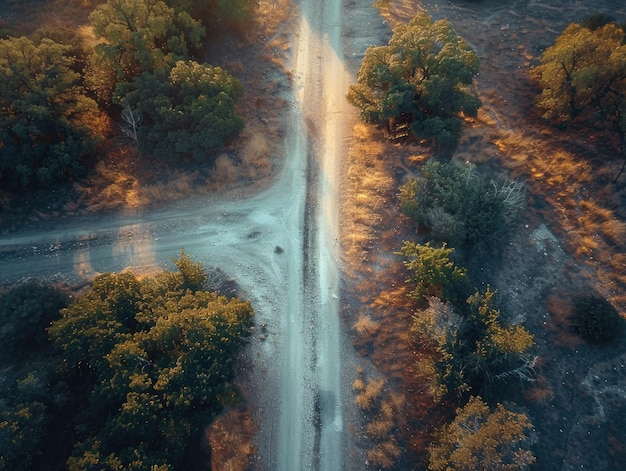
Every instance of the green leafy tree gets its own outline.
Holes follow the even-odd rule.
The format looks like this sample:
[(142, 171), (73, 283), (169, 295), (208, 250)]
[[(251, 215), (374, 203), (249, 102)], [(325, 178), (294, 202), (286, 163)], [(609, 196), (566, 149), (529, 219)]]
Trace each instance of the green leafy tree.
[(102, 40), (95, 48), (98, 60), (115, 71), (115, 83), (128, 82), (146, 72), (168, 71), (177, 60), (188, 60), (201, 46), (201, 40), (205, 33), (204, 27), (184, 10), (172, 8), (160, 0), (110, 0), (93, 10), (89, 18), (95, 35)]
[(54, 345), (63, 351), (64, 363), (68, 371), (77, 370), (85, 373), (101, 370), (106, 363), (106, 358), (116, 343), (129, 337), (137, 323), (134, 317), (139, 299), (140, 283), (131, 272), (121, 274), (102, 274), (97, 277), (88, 293), (82, 297), (79, 303), (75, 303), (61, 311), (61, 318), (52, 324), (48, 331)]
[(619, 137), (623, 155), (626, 155), (626, 50), (625, 33), (623, 28), (602, 18), (590, 19), (584, 25), (570, 24), (556, 40), (554, 45), (546, 49), (541, 58), (541, 63), (534, 71), (542, 91), (537, 99), (537, 106), (542, 110), (545, 118), (558, 120), (564, 123), (579, 121), (586, 125), (600, 125), (617, 133)]
[(527, 415), (523, 413), (511, 411), (499, 403), (493, 411), (478, 397), (471, 397), (465, 406), (457, 410), (455, 419), (449, 424), (442, 427), (436, 434), (436, 439), (430, 447), (430, 459), (428, 469), (432, 471), (474, 471), (479, 469), (486, 471), (523, 471), (529, 469), (536, 459), (530, 449), (533, 439), (531, 435), (533, 427)]
[(235, 111), (236, 102), (242, 95), (242, 88), (240, 82), (221, 68), (190, 61), (178, 61), (167, 74), (145, 72), (130, 83), (119, 86), (116, 95), (116, 102), (141, 117), (140, 125), (138, 129), (138, 140), (145, 153), (151, 154), (162, 159), (175, 159), (186, 155), (200, 162), (212, 159), (212, 154), (229, 140), (237, 136), (244, 126), (244, 121)]
[(407, 259), (403, 262), (410, 274), (406, 282), (416, 287), (411, 291), (410, 296), (421, 299), (425, 296), (435, 296), (446, 299), (454, 298), (456, 290), (466, 277), (466, 270), (456, 265), (449, 257), (455, 249), (447, 248), (445, 244), (440, 248), (431, 247), (429, 243), (422, 245), (413, 242), (405, 241), (399, 253)]
[(49, 39), (42, 39), (38, 45), (26, 37), (0, 40), (0, 182), (4, 188), (18, 189), (40, 184), (47, 184), (75, 178), (84, 172), (84, 159), (94, 151), (96, 139), (89, 126), (97, 117), (98, 110), (95, 102), (86, 96), (80, 85), (80, 75), (73, 70), (75, 59), (68, 54), (69, 47), (57, 43)]
[(0, 404), (0, 471), (27, 471), (32, 469), (33, 460), (41, 454), (41, 444), (44, 437), (45, 407), (41, 402), (35, 402), (27, 403), (21, 402), (8, 409), (4, 404)]
[(179, 271), (168, 272), (139, 281), (132, 274), (102, 275), (96, 279), (90, 291), (76, 303), (63, 311), (63, 317), (48, 330), (54, 342), (62, 351), (65, 362), (84, 391), (85, 405), (79, 416), (79, 425), (76, 430), (80, 439), (68, 464), (69, 470), (100, 470), (189, 469), (188, 456), (194, 442), (190, 437), (198, 435), (220, 409), (222, 403), (232, 398), (235, 392), (231, 384), (236, 353), (243, 345), (248, 334), (253, 312), (250, 303), (201, 290), (207, 278), (200, 263), (194, 263), (181, 251), (180, 259), (173, 260)]
[(408, 25), (402, 25), (395, 28), (387, 46), (372, 46), (367, 49), (358, 74), (358, 83), (350, 87), (347, 97), (349, 101), (360, 109), (362, 118), (367, 122), (379, 124), (407, 123), (414, 134), (421, 138), (432, 139), (443, 148), (450, 149), (456, 145), (461, 131), (460, 113), (475, 117), (480, 103), (477, 97), (471, 93), (470, 87), (479, 69), (479, 60), (476, 53), (465, 40), (458, 36), (448, 20), (433, 21), (426, 13), (418, 13)]

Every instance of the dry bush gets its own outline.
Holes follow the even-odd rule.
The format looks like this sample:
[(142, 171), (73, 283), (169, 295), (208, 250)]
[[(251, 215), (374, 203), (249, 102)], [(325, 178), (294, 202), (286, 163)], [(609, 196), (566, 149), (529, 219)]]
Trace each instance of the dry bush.
[(374, 400), (380, 399), (385, 383), (385, 378), (380, 378), (376, 380), (371, 380), (368, 382), (364, 393)]
[[(626, 276), (626, 273), (624, 273), (624, 267), (626, 267), (626, 253), (615, 253), (610, 257), (610, 261), (612, 269), (618, 272), (624, 276)], [(626, 278), (625, 278), (623, 282), (626, 283)]]
[(271, 173), (272, 167), (270, 156), (271, 148), (267, 138), (262, 132), (251, 132), (249, 137), (245, 141), (240, 154), (243, 168), (245, 173), (245, 177), (252, 180), (256, 180), (267, 176)]
[(367, 455), (370, 465), (380, 468), (385, 469), (391, 468), (396, 462), (401, 453), (401, 450), (397, 443), (392, 439), (376, 444), (372, 449), (368, 450)]
[(255, 451), (252, 441), (256, 429), (248, 412), (241, 410), (230, 410), (216, 420), (205, 432), (207, 440), (211, 449), (211, 469), (226, 471), (239, 471), (249, 469), (252, 457)]
[(625, 223), (614, 218), (604, 221), (601, 226), (601, 232), (608, 242), (617, 246), (623, 246), (626, 239), (626, 225)]
[(141, 206), (146, 202), (142, 197), (139, 190), (139, 182), (136, 177), (131, 174), (126, 170), (114, 166), (110, 166), (105, 162), (99, 162), (95, 169), (95, 176), (85, 183), (78, 183), (74, 186), (89, 210), (94, 212), (118, 209), (135, 209)]
[(375, 419), (368, 423), (365, 428), (365, 432), (370, 438), (374, 438), (381, 439), (387, 437), (392, 429), (394, 425), (393, 420), (389, 419)]
[(211, 172), (211, 181), (210, 185), (212, 189), (217, 191), (226, 189), (234, 182), (238, 174), (237, 166), (228, 155), (222, 154), (216, 159), (214, 167)]
[(548, 296), (547, 303), (547, 310), (551, 317), (546, 326), (547, 329), (553, 332), (556, 344), (573, 349), (584, 343), (583, 339), (573, 332), (571, 322), (571, 317), (573, 313), (573, 305), (571, 299), (571, 295), (564, 292), (554, 291)]
[(365, 411), (369, 411), (373, 408), (374, 404), (371, 397), (367, 394), (365, 392), (361, 392), (363, 393), (358, 394), (355, 399), (355, 404), (361, 409)]
[(412, 0), (376, 0), (373, 5), (375, 7), (379, 9), (381, 15), (390, 25), (393, 29), (399, 25), (408, 23), (419, 11), (423, 10), (419, 2), (416, 2)]
[(260, 26), (260, 28), (266, 35), (275, 34), (279, 27), (293, 15), (293, 0), (259, 0), (257, 10), (255, 16), (257, 22)]
[(361, 392), (355, 397), (355, 403), (361, 410), (369, 411), (377, 407), (380, 401), (385, 380), (383, 377), (376, 380), (370, 380), (365, 383), (364, 389), (357, 389)]
[(376, 321), (372, 320), (369, 315), (361, 315), (358, 320), (353, 326), (359, 336), (362, 337), (375, 334), (377, 329), (379, 325)]
[(353, 383), (352, 388), (353, 386), (353, 390), (361, 392), (365, 390), (366, 385), (364, 381), (360, 378), (357, 378)]
[(550, 382), (546, 377), (542, 375), (538, 375), (536, 381), (532, 383), (532, 387), (524, 391), (523, 395), (525, 399), (530, 401), (536, 403), (544, 405), (548, 403), (554, 396), (554, 392), (552, 386)]

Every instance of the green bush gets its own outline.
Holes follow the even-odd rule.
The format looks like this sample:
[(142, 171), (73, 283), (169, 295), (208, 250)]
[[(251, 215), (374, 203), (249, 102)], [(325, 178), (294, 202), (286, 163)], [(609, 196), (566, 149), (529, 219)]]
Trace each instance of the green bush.
[(412, 179), (401, 187), (398, 198), (402, 212), (420, 225), (430, 229), (434, 238), (452, 245), (481, 250), (490, 248), (508, 239), (510, 232), (525, 201), (525, 193), (521, 184), (503, 179), (487, 179), (479, 175), (472, 165), (462, 167), (453, 163), (443, 163), (431, 160), (424, 165), (422, 178)]
[(621, 332), (623, 321), (617, 309), (606, 299), (598, 295), (591, 295), (587, 296), (581, 296), (574, 300), (574, 311), (572, 319), (572, 325), (577, 332), (589, 341), (601, 343), (610, 341), (615, 339)]
[(449, 257), (455, 249), (447, 248), (445, 244), (440, 248), (431, 247), (429, 243), (422, 245), (412, 242), (404, 241), (402, 249), (397, 253), (405, 257), (404, 263), (411, 276), (405, 281), (415, 287), (409, 295), (420, 300), (426, 296), (435, 296), (445, 300), (454, 299), (459, 288), (464, 282), (466, 275), (466, 270), (456, 265)]
[(56, 288), (33, 281), (29, 281), (13, 288), (0, 297), (0, 351), (11, 354), (43, 346), (48, 340), (46, 329), (52, 321), (58, 319), (60, 310), (68, 305), (69, 300), (65, 293)]

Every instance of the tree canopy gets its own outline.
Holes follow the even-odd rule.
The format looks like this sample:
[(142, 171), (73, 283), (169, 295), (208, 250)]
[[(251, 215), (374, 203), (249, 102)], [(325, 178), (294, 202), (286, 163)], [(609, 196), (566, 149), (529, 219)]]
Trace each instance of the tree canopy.
[(488, 179), (476, 172), (474, 165), (460, 166), (454, 163), (442, 163), (431, 159), (425, 165), (421, 177), (411, 179), (401, 187), (398, 197), (402, 211), (419, 225), (430, 229), (434, 238), (462, 248), (462, 246), (480, 251), (493, 250), (507, 240), (515, 226), (519, 213), (525, 202), (525, 192), (520, 183), (502, 178)]
[(109, 0), (92, 11), (90, 18), (95, 36), (102, 40), (94, 47), (100, 59), (116, 72), (116, 82), (128, 82), (145, 72), (154, 72), (172, 67), (177, 60), (186, 60), (192, 56), (192, 52), (200, 48), (205, 31), (200, 22), (192, 18), (187, 11), (171, 8), (161, 0)]
[(49, 330), (54, 345), (61, 349), (66, 370), (80, 376), (74, 379), (75, 386), (84, 393), (85, 407), (81, 414), (83, 423), (73, 455), (68, 461), (69, 469), (181, 469), (191, 437), (197, 435), (219, 409), (221, 403), (234, 393), (231, 385), (235, 355), (249, 332), (252, 310), (248, 302), (228, 298), (199, 289), (206, 279), (199, 264), (193, 264), (183, 252), (177, 262), (178, 272), (166, 272), (154, 278), (138, 281), (132, 273), (99, 275), (87, 295), (61, 312), (62, 316)]
[[(181, 157), (190, 157), (201, 162), (211, 160), (211, 153), (239, 134), (245, 125), (243, 119), (235, 113), (235, 104), (242, 94), (240, 82), (220, 68), (193, 61), (194, 51), (199, 50), (205, 30), (201, 23), (190, 16), (188, 10), (194, 6), (177, 1), (174, 8), (159, 0), (111, 0), (98, 7), (90, 16), (94, 32), (101, 40), (95, 47), (96, 54), (90, 79), (106, 103), (110, 100), (124, 109), (122, 117), (130, 127), (129, 134), (145, 154), (172, 161)], [(99, 78), (102, 68), (116, 71), (111, 83)]]
[(181, 155), (189, 156), (201, 162), (211, 159), (211, 151), (218, 149), (231, 139), (238, 135), (244, 126), (244, 121), (235, 111), (236, 100), (243, 94), (241, 83), (221, 68), (192, 61), (178, 61), (167, 74), (145, 72), (130, 83), (119, 85), (115, 99), (117, 103), (130, 110), (140, 118), (137, 137), (143, 151), (162, 159), (174, 159)]
[(431, 16), (420, 12), (406, 25), (401, 25), (394, 29), (392, 36), (387, 46), (372, 46), (367, 49), (358, 74), (358, 83), (350, 87), (347, 97), (349, 101), (360, 109), (362, 118), (367, 122), (379, 124), (407, 123), (415, 136), (432, 140), (443, 146), (455, 145), (460, 135), (461, 123), (458, 116), (461, 112), (474, 117), (481, 102), (471, 93), (470, 87), (479, 69), (478, 55), (466, 41), (457, 35), (449, 21), (445, 20), (432, 21)]
[(28, 281), (14, 287), (0, 297), (0, 353), (10, 356), (29, 351), (47, 343), (48, 337), (45, 329), (51, 321), (58, 318), (60, 309), (66, 307), (69, 302), (67, 295), (54, 287), (34, 281)]
[[(3, 313), (15, 310), (14, 324), (22, 324), (31, 332), (38, 332), (48, 326), (50, 343), (34, 346), (26, 362), (20, 363), (6, 355), (0, 358), (6, 372), (0, 397), (0, 470), (56, 469), (85, 470), (151, 470), (200, 469), (202, 433), (224, 404), (236, 400), (236, 390), (232, 384), (235, 360), (249, 333), (253, 313), (249, 302), (206, 291), (207, 273), (182, 251), (174, 271), (167, 270), (153, 277), (139, 279), (131, 273), (100, 274), (85, 294), (67, 307), (59, 304), (49, 290), (31, 302), (27, 297), (35, 285), (29, 284), (0, 297)], [(35, 304), (47, 313), (28, 320), (23, 314), (35, 312)], [(47, 310), (62, 307), (51, 324)]]
[(487, 471), (521, 471), (529, 469), (535, 459), (529, 448), (532, 442), (531, 432), (533, 427), (525, 413), (511, 411), (499, 403), (493, 412), (479, 397), (471, 397), (467, 404), (458, 410), (455, 418), (451, 423), (442, 427), (437, 434), (436, 441), (430, 446), (430, 460), (428, 470), (433, 471), (473, 471), (479, 469)]
[(626, 133), (626, 47), (624, 30), (613, 22), (605, 23), (606, 19), (599, 21), (587, 21), (585, 25), (571, 24), (557, 38), (554, 45), (546, 49), (535, 72), (542, 90), (537, 99), (537, 105), (542, 111), (545, 118), (569, 122), (578, 119), (589, 124), (600, 123), (618, 133), (623, 153)]
[(39, 184), (46, 184), (74, 178), (83, 172), (85, 159), (94, 149), (97, 140), (89, 128), (98, 113), (96, 102), (86, 96), (80, 84), (80, 75), (73, 70), (75, 59), (68, 54), (69, 47), (44, 38), (38, 44), (25, 37), (0, 40), (0, 181), (3, 187), (16, 189)]

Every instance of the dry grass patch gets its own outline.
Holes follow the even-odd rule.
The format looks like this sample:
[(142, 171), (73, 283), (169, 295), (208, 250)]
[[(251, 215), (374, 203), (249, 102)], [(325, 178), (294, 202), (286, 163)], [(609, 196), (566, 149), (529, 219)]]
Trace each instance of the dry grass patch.
[(374, 379), (366, 379), (361, 375), (353, 384), (353, 388), (356, 393), (355, 402), (364, 414), (365, 425), (362, 430), (365, 439), (370, 443), (367, 455), (371, 465), (384, 469), (391, 467), (396, 463), (401, 454), (401, 449), (398, 445), (398, 441), (401, 440), (400, 433), (406, 429), (405, 406), (405, 395), (398, 393), (394, 393), (386, 388), (386, 382), (384, 378)]
[(523, 395), (526, 400), (536, 403), (544, 405), (548, 404), (554, 396), (554, 391), (550, 382), (546, 377), (542, 375), (538, 375), (537, 379), (533, 384), (532, 382), (532, 387), (524, 391)]
[(342, 210), (342, 243), (346, 268), (353, 276), (363, 268), (362, 262), (369, 257), (368, 253), (376, 244), (378, 233), (383, 227), (383, 210), (393, 204), (391, 200), (395, 190), (392, 160), (387, 152), (388, 148), (383, 141), (381, 133), (373, 127), (360, 124), (353, 127), (354, 142), (349, 151), (345, 190), (346, 196), (344, 206)]
[(368, 460), (371, 466), (381, 469), (387, 469), (391, 468), (396, 464), (397, 460), (401, 454), (401, 450), (397, 443), (392, 438), (383, 442), (377, 444), (371, 449), (367, 453)]
[(93, 175), (88, 181), (77, 183), (75, 187), (88, 211), (96, 212), (120, 209), (136, 209), (146, 203), (141, 194), (139, 181), (134, 175), (133, 169), (128, 166), (125, 161), (133, 158), (132, 151), (122, 150), (116, 154), (113, 162), (103, 160), (97, 164)]
[(547, 310), (551, 317), (545, 329), (553, 332), (555, 344), (573, 349), (584, 343), (584, 340), (573, 332), (571, 322), (571, 318), (573, 311), (573, 306), (570, 294), (554, 290), (549, 296), (547, 300)]
[(211, 449), (211, 469), (223, 471), (240, 471), (249, 469), (255, 449), (252, 443), (256, 429), (248, 412), (241, 410), (231, 410), (219, 417), (206, 431), (206, 437)]
[(366, 385), (364, 381), (360, 378), (357, 378), (353, 383), (353, 385), (352, 386), (354, 391), (356, 391), (361, 392), (365, 390)]
[(399, 25), (408, 23), (417, 13), (424, 10), (420, 3), (413, 0), (376, 0), (373, 5), (375, 7), (379, 9), (381, 15), (389, 24), (392, 29)]
[[(242, 163), (242, 167), (246, 170), (244, 177), (250, 180), (258, 180), (266, 177), (271, 174), (272, 164), (270, 157), (272, 149), (268, 139), (268, 133), (256, 132), (250, 129), (249, 136), (245, 140), (240, 155)], [(269, 135), (274, 138), (278, 138), (280, 136)]]
[(364, 337), (369, 336), (375, 334), (377, 329), (378, 329), (379, 323), (375, 321), (368, 315), (365, 314), (360, 316), (357, 322), (353, 326), (355, 330), (360, 337)]

